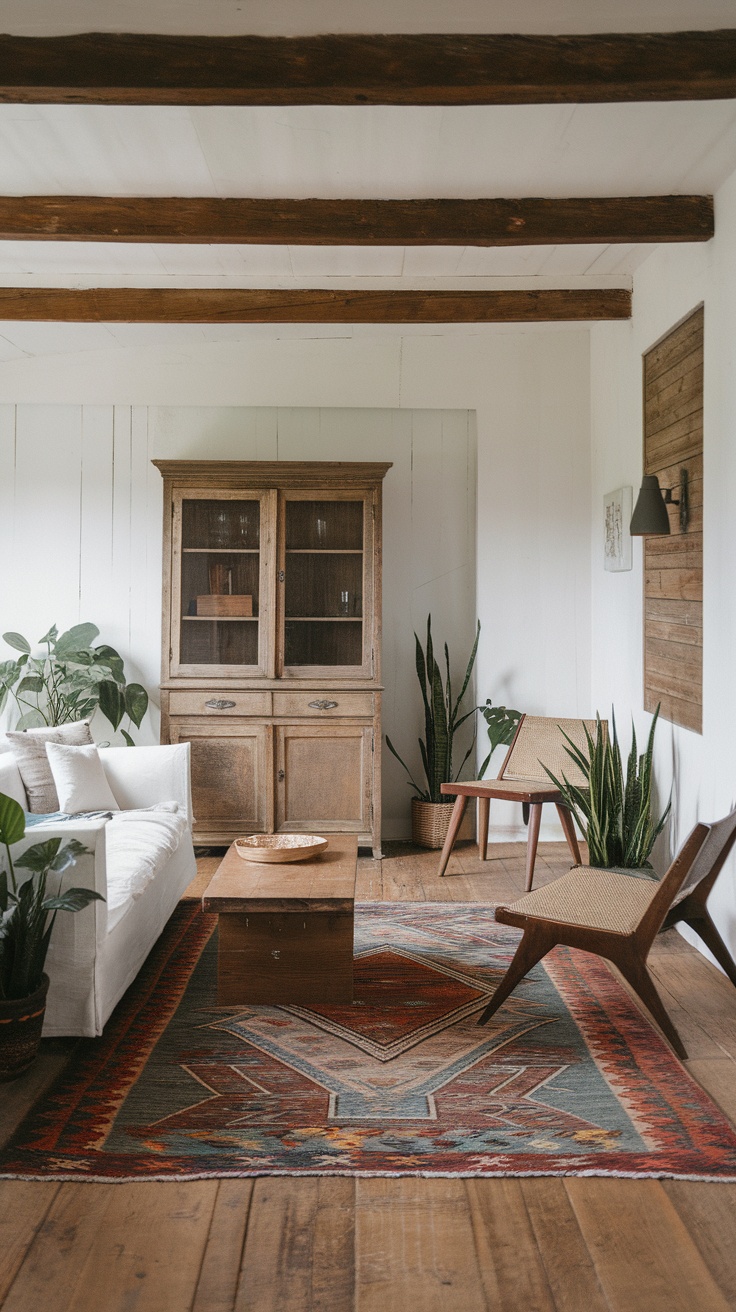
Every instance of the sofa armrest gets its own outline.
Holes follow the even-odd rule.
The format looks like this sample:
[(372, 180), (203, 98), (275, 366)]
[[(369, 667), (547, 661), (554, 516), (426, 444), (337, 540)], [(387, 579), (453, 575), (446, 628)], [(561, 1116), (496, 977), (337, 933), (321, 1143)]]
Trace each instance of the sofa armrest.
[(114, 796), (122, 809), (145, 808), (161, 802), (177, 801), (191, 829), (193, 823), (190, 772), (190, 743), (172, 745), (129, 747), (100, 749), (100, 757)]

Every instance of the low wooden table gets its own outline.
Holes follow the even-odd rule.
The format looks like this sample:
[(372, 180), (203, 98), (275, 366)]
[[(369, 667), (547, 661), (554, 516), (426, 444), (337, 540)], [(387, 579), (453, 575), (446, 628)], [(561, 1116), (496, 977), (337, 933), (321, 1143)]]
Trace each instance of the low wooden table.
[(352, 1002), (354, 906), (357, 865), (357, 835), (333, 835), (321, 857), (294, 863), (250, 863), (239, 857), (231, 845), (202, 898), (203, 910), (219, 914), (218, 1005), (336, 1002)]

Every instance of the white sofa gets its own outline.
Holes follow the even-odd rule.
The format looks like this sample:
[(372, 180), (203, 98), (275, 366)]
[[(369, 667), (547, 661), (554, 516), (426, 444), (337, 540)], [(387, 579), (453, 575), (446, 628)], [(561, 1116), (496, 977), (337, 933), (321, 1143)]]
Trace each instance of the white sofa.
[[(64, 875), (64, 885), (95, 888), (107, 901), (93, 901), (83, 912), (58, 914), (46, 963), (50, 982), (43, 1036), (98, 1036), (115, 1006), (134, 979), (196, 871), (193, 849), (189, 743), (167, 746), (100, 749), (100, 755), (110, 786), (122, 812), (176, 801), (178, 815), (186, 819), (181, 836), (170, 833), (166, 849), (155, 838), (166, 822), (137, 824), (136, 817), (128, 815), (126, 820), (48, 820), (27, 829), (23, 842), (13, 849), (14, 856), (30, 845), (58, 835), (65, 841), (76, 837), (91, 853), (79, 857)], [(0, 791), (27, 805), (24, 788), (11, 750), (0, 745)], [(137, 885), (129, 857), (135, 851), (142, 873)], [(117, 840), (108, 842), (108, 826), (117, 823)], [(149, 829), (154, 838), (145, 852)]]

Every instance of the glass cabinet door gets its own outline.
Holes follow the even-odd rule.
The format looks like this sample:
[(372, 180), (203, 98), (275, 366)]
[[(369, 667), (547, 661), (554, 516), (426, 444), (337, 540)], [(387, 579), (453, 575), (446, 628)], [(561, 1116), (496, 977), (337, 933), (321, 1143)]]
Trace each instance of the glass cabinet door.
[(175, 507), (174, 530), (174, 622), (178, 630), (172, 635), (175, 664), (202, 672), (209, 669), (214, 675), (214, 667), (259, 669), (261, 646), (260, 624), (262, 581), (262, 498), (214, 493), (210, 496), (183, 494)]
[(369, 529), (371, 521), (371, 499), (312, 500), (286, 496), (284, 506), (283, 524), (284, 554), (283, 625), (283, 668), (293, 673), (341, 669), (351, 673), (365, 672), (370, 653), (366, 651), (366, 625), (370, 606), (369, 585), (366, 562), (370, 560)]

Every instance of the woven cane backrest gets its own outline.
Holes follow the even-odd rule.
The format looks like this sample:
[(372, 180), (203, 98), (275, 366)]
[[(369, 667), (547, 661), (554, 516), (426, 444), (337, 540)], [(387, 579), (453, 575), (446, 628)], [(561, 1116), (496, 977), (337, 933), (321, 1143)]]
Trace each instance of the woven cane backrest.
[(709, 824), (709, 832), (675, 898), (673, 904), (677, 904), (693, 891), (705, 879), (713, 874), (717, 875), (725, 862), (736, 839), (736, 808), (720, 821)]
[[(578, 746), (587, 758), (588, 748), (585, 733), (585, 726), (595, 740), (596, 721), (588, 720), (526, 716), (521, 724), (510, 755), (499, 777), (507, 780), (525, 779), (549, 783), (549, 777), (543, 767), (547, 766), (559, 780), (564, 776), (570, 783), (585, 786), (586, 780), (582, 771), (570, 757), (565, 749), (567, 745), (563, 732)], [(607, 730), (607, 722), (603, 720), (603, 725)]]

